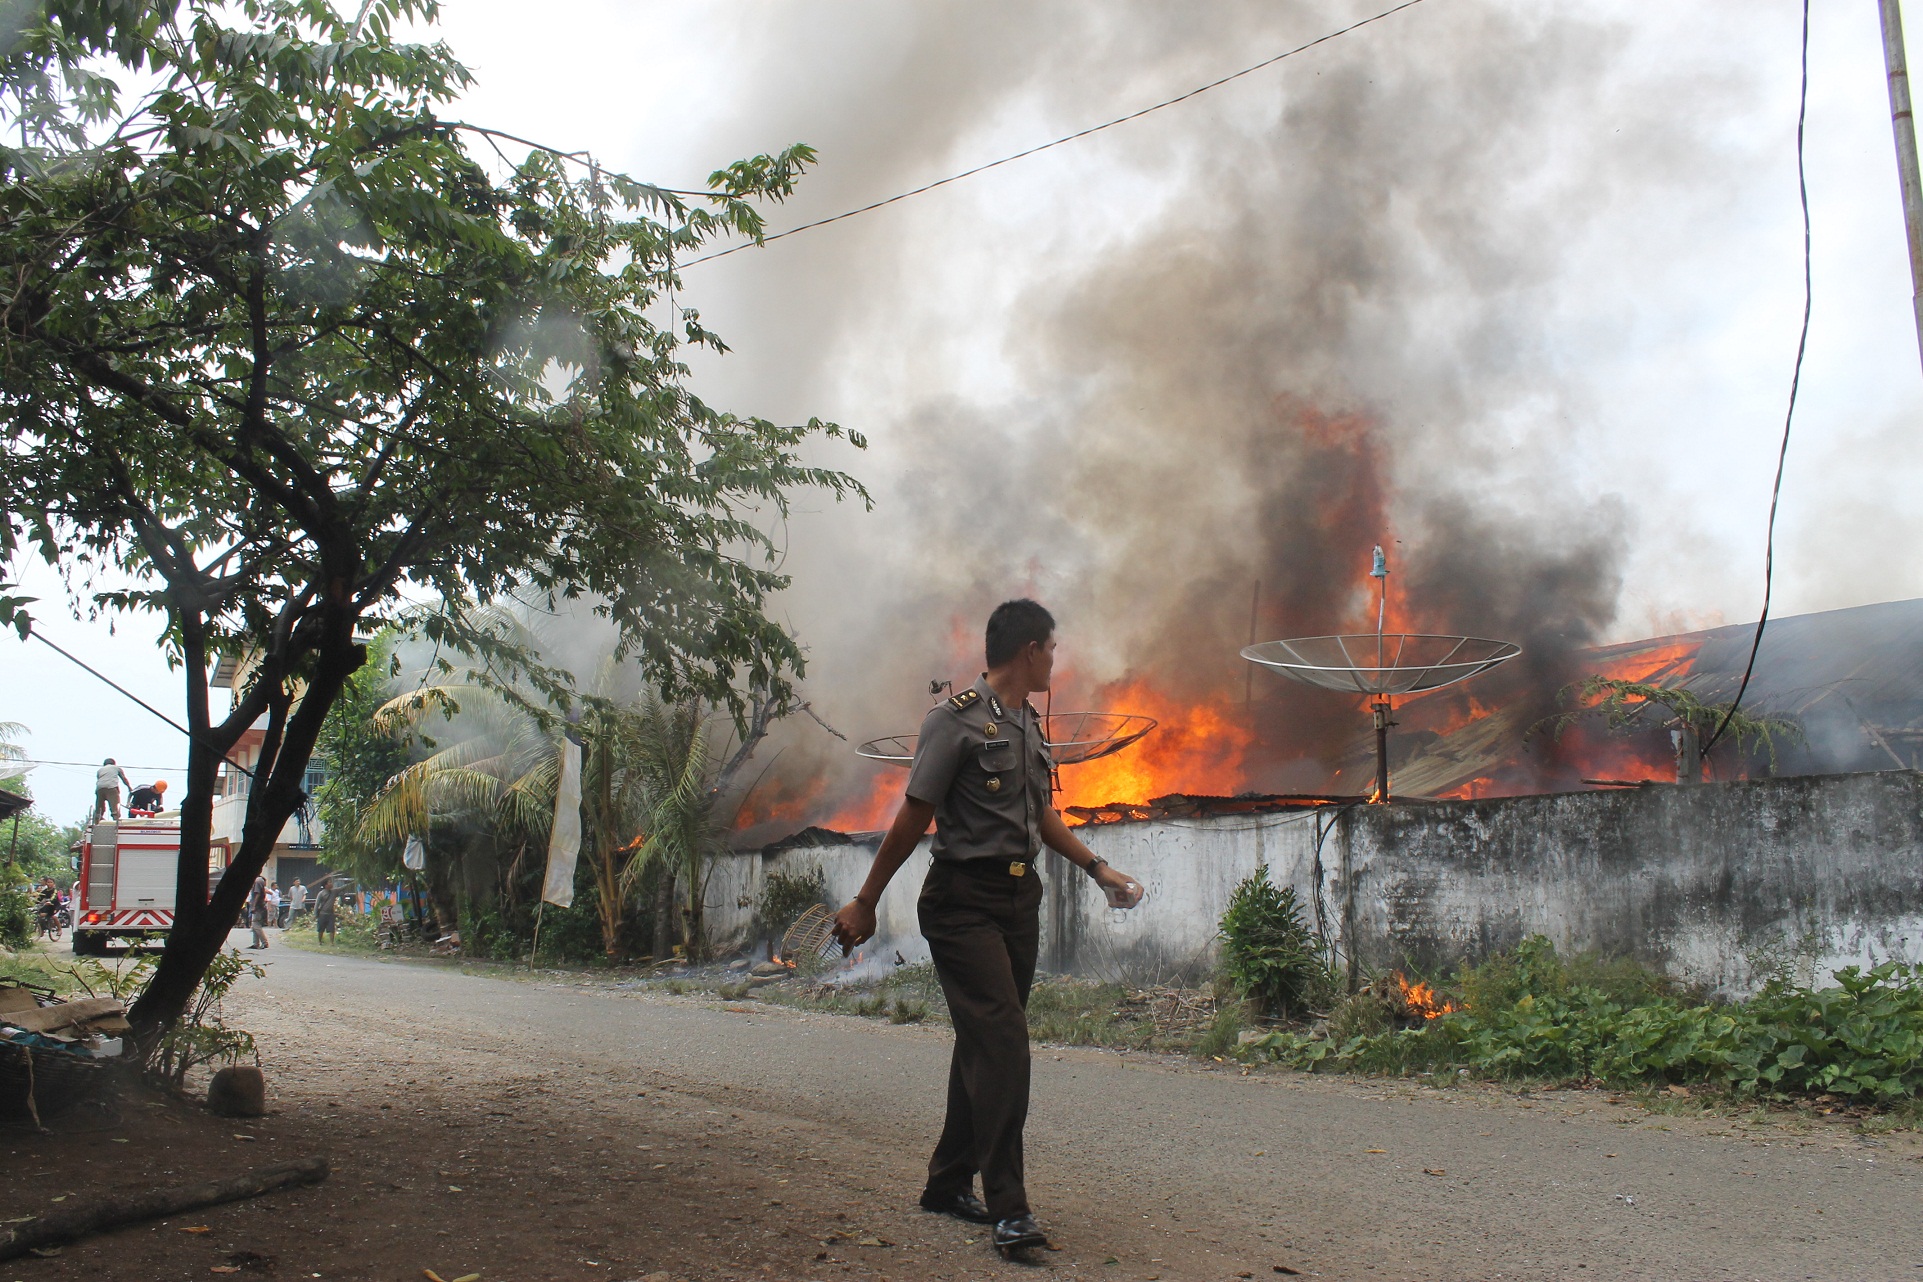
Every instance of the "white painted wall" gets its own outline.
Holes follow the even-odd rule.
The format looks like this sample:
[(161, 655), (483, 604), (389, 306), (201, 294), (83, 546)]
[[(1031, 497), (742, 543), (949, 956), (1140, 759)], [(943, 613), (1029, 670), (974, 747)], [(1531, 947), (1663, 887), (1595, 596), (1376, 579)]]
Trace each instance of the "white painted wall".
[[(1084, 827), (1078, 833), (1093, 850), (1146, 885), (1146, 901), (1132, 913), (1113, 912), (1090, 881), (1054, 856), (1044, 856), (1042, 970), (1141, 983), (1204, 975), (1213, 965), (1216, 927), (1234, 885), (1265, 861), (1274, 880), (1295, 887), (1312, 921), (1319, 883), (1325, 927), (1344, 961), (1362, 973), (1403, 965), (1435, 970), (1513, 946), (1528, 934), (1546, 934), (1562, 949), (1635, 957), (1692, 983), (1733, 995), (1753, 990), (1768, 964), (1796, 964), (1819, 980), (1840, 965), (1923, 959), (1923, 773), (1887, 772), (1446, 803), (1406, 804)], [(743, 944), (766, 876), (819, 863), (835, 904), (850, 898), (865, 876), (879, 836), (844, 844), (738, 856), (718, 864), (706, 900), (716, 938)], [(928, 954), (916, 927), (915, 899), (928, 862), (924, 844), (882, 900), (873, 958), (923, 960)]]

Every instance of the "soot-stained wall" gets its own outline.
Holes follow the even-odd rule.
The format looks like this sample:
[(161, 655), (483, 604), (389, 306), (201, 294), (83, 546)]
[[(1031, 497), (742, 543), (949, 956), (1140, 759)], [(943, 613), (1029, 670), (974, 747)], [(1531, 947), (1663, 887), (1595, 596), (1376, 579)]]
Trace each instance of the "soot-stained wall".
[[(1275, 881), (1290, 884), (1359, 971), (1408, 964), (1431, 969), (1514, 945), (1529, 934), (1545, 934), (1561, 948), (1639, 958), (1693, 984), (1732, 994), (1750, 991), (1769, 969), (1792, 966), (1819, 977), (1842, 964), (1923, 959), (1923, 773), (1893, 771), (1736, 783), (1104, 825), (1080, 830), (1090, 847), (1148, 887), (1145, 904), (1131, 913), (1114, 913), (1087, 879), (1053, 856), (1044, 856), (1043, 969), (1139, 983), (1198, 977), (1213, 964), (1216, 925), (1234, 885), (1263, 862)], [(725, 860), (710, 884), (708, 903), (716, 929), (743, 942), (762, 883), (774, 871), (820, 865), (836, 903), (858, 888), (876, 844), (869, 838)], [(914, 901), (926, 864), (925, 846), (904, 868), (882, 904), (880, 934), (867, 954), (871, 967), (927, 958), (915, 925)]]

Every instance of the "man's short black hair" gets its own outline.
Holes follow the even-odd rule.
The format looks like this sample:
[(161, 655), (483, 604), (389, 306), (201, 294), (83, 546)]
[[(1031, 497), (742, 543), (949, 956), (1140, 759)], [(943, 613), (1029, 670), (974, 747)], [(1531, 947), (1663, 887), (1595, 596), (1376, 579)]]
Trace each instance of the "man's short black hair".
[(1030, 643), (1046, 643), (1055, 631), (1055, 620), (1048, 610), (1035, 601), (1024, 598), (1004, 602), (992, 612), (986, 628), (985, 655), (987, 667), (993, 669), (1010, 662)]

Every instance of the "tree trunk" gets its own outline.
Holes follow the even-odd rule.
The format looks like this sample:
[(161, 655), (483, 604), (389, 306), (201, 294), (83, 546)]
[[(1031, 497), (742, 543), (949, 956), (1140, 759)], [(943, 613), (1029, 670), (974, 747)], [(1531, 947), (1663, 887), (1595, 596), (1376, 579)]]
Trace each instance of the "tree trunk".
[(593, 855), (591, 862), (597, 881), (599, 915), (605, 955), (611, 963), (621, 961), (623, 932), (626, 918), (621, 873), (622, 851), (618, 848), (614, 825), (612, 792), (613, 764), (612, 728), (603, 721), (599, 724), (600, 760), (593, 803), (590, 808)]
[(687, 956), (690, 961), (705, 961), (704, 889), (699, 880), (691, 875), (686, 886), (687, 904), (684, 910), (684, 936)]
[(249, 1198), (281, 1189), (318, 1183), (326, 1179), (330, 1169), (324, 1158), (312, 1157), (261, 1168), (219, 1180), (162, 1189), (145, 1189), (83, 1203), (14, 1225), (0, 1241), (0, 1260), (13, 1259), (41, 1249), (134, 1223)]
[(675, 880), (672, 867), (664, 861), (657, 865), (656, 889), (653, 915), (652, 938), (652, 949), (657, 961), (672, 956), (673, 941), (672, 936)]
[(269, 682), (280, 692), (286, 679), (281, 654), (271, 653), (263, 660), (256, 690), (236, 700), (236, 710), (216, 733), (207, 721), (207, 651), (197, 616), (188, 615), (182, 629), (187, 660), (190, 741), (188, 794), (183, 805), (175, 920), (154, 975), (128, 1015), (137, 1039), (145, 1045), (182, 1016), (213, 958), (220, 953), (239, 916), (247, 892), (273, 850), (281, 830), (304, 799), (303, 778), (325, 718), (351, 674), (366, 662), (366, 648), (353, 641), (354, 618), (343, 610), (329, 610), (307, 684), (298, 703), (280, 725), (270, 725), (271, 756), (264, 750), (252, 784), (241, 846), (210, 898), (207, 893), (214, 777), (217, 766), (264, 702), (257, 688)]

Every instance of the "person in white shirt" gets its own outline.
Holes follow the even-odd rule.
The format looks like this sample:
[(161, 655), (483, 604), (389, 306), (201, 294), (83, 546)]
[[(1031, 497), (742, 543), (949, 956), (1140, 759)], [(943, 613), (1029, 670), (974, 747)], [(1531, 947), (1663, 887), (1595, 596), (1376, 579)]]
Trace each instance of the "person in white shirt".
[(110, 757), (105, 759), (96, 772), (96, 807), (93, 818), (97, 822), (108, 810), (117, 824), (120, 820), (120, 791), (122, 784), (131, 791), (133, 786), (123, 770)]
[(290, 889), (288, 895), (289, 910), (288, 919), (290, 923), (298, 918), (304, 910), (306, 905), (307, 893), (303, 883), (298, 878)]
[(281, 925), (280, 914), (282, 899), (278, 886), (270, 883), (267, 892), (267, 924), (277, 927)]

